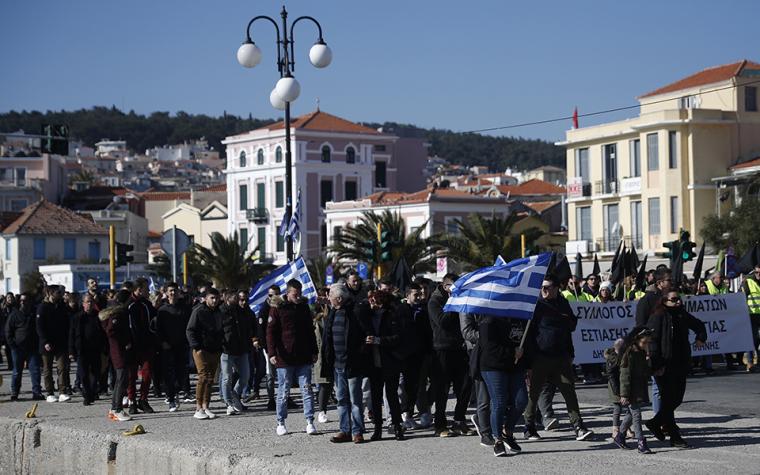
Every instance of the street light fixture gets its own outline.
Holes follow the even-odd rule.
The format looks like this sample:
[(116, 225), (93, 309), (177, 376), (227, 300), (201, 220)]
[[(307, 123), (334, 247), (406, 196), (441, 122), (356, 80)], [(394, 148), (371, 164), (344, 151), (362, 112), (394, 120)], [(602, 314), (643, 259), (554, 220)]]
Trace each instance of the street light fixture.
[[(285, 124), (286, 144), (285, 148), (286, 194), (286, 216), (290, 216), (292, 211), (292, 167), (290, 125), (290, 103), (296, 100), (300, 93), (300, 85), (293, 75), (295, 64), (292, 51), (294, 47), (294, 27), (300, 20), (308, 20), (314, 23), (318, 30), (318, 39), (309, 52), (309, 59), (313, 66), (320, 69), (328, 66), (332, 60), (332, 52), (323, 39), (321, 24), (311, 16), (302, 16), (297, 18), (288, 26), (287, 18), (288, 14), (284, 6), (281, 12), (282, 31), (274, 19), (264, 15), (256, 16), (249, 21), (246, 31), (246, 39), (237, 51), (237, 60), (243, 67), (252, 68), (259, 64), (262, 58), (262, 53), (260, 49), (251, 39), (251, 27), (256, 20), (267, 20), (274, 25), (276, 32), (277, 58), (277, 67), (280, 77), (275, 87), (270, 94), (270, 103), (276, 109), (285, 111)], [(293, 261), (293, 241), (291, 235), (286, 235), (286, 253), (288, 261)]]

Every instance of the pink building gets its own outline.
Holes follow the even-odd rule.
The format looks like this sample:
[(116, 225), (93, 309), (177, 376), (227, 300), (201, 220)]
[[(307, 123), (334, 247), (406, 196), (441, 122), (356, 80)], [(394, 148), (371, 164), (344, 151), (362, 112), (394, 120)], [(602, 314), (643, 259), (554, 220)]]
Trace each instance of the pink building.
[(42, 156), (16, 156), (12, 157), (4, 156), (0, 157), (0, 211), (19, 211), (43, 198), (54, 203), (60, 203), (66, 191), (67, 185), (67, 177), (63, 159), (61, 157), (42, 154)]

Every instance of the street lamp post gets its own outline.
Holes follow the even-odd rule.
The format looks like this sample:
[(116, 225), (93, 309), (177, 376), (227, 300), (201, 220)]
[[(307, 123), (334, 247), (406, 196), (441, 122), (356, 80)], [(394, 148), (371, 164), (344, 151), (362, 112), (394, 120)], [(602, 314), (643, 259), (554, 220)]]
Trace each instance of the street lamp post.
[[(332, 59), (332, 52), (324, 41), (321, 26), (317, 20), (310, 16), (302, 16), (297, 18), (288, 26), (287, 18), (288, 14), (284, 6), (281, 12), (282, 31), (274, 19), (264, 15), (256, 16), (249, 21), (246, 31), (246, 39), (237, 51), (237, 60), (243, 67), (250, 68), (255, 66), (261, 61), (262, 55), (261, 51), (251, 38), (251, 27), (256, 20), (267, 20), (274, 25), (276, 32), (277, 58), (277, 67), (280, 77), (275, 87), (270, 94), (270, 102), (274, 108), (285, 111), (285, 138), (286, 142), (285, 157), (286, 216), (290, 216), (292, 212), (292, 169), (290, 115), (290, 103), (297, 99), (300, 93), (300, 85), (293, 75), (295, 68), (295, 62), (293, 57), (294, 39), (294, 27), (300, 20), (308, 20), (314, 23), (318, 30), (318, 40), (311, 48), (309, 54), (310, 63), (318, 68), (328, 67)], [(287, 233), (286, 238), (286, 254), (289, 262), (293, 260), (293, 237)]]

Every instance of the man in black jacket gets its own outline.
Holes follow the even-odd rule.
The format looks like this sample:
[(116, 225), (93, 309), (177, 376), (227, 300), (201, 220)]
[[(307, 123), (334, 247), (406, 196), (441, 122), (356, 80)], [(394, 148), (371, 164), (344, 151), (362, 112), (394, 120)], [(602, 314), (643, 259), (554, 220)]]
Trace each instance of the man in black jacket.
[[(233, 415), (241, 413), (244, 409), (240, 398), (247, 390), (247, 386), (249, 375), (249, 355), (253, 334), (251, 318), (246, 314), (245, 310), (238, 305), (238, 294), (235, 290), (224, 295), (225, 302), (221, 305), (223, 333), (223, 350), (221, 355), (220, 364), (221, 377), (220, 390), (223, 399), (227, 406), (227, 415)], [(237, 373), (237, 381), (233, 387), (233, 373)]]
[[(414, 407), (417, 400), (418, 389), (420, 385), (420, 374), (424, 360), (431, 357), (432, 351), (432, 331), (426, 307), (422, 300), (423, 295), (421, 287), (417, 284), (412, 283), (407, 286), (406, 293), (406, 302), (398, 304), (396, 308), (397, 316), (401, 326), (401, 344), (396, 348), (397, 357), (401, 363), (401, 373), (403, 377), (402, 396), (402, 416), (404, 424), (407, 429), (413, 429), (418, 427), (413, 418)], [(418, 406), (421, 414), (430, 408)]]
[(269, 359), (267, 344), (267, 331), (269, 315), (271, 308), (272, 300), (279, 299), (281, 292), (280, 287), (276, 285), (271, 285), (268, 290), (268, 296), (266, 300), (262, 305), (257, 316), (257, 331), (256, 338), (263, 350), (259, 352), (258, 358), (265, 359), (264, 365), (257, 361), (256, 368), (257, 375), (254, 380), (254, 394), (256, 394), (261, 381), (267, 376), (266, 387), (268, 400), (267, 405), (267, 410), (275, 410), (276, 406), (274, 387), (275, 387), (276, 369)]
[(73, 316), (71, 323), (69, 346), (70, 355), (76, 359), (81, 376), (82, 395), (84, 399), (83, 404), (87, 406), (93, 404), (98, 395), (100, 369), (102, 356), (106, 352), (107, 338), (100, 322), (93, 297), (89, 294), (85, 294), (82, 299), (82, 309)]
[(209, 408), (212, 387), (214, 382), (215, 374), (219, 366), (219, 361), (222, 349), (224, 334), (222, 324), (223, 316), (219, 310), (220, 297), (217, 289), (210, 287), (205, 292), (204, 301), (193, 308), (186, 331), (187, 341), (193, 352), (193, 357), (198, 373), (198, 379), (196, 387), (196, 411), (193, 417), (197, 419), (212, 419), (217, 417)]
[[(148, 299), (149, 293), (149, 284), (147, 279), (141, 277), (136, 279), (130, 303), (128, 304), (129, 324), (134, 343), (134, 353), (136, 361), (129, 366), (127, 395), (130, 401), (129, 414), (136, 414), (139, 410), (148, 413), (155, 412), (148, 402), (149, 393), (152, 377), (152, 368), (156, 350), (155, 345), (155, 335), (151, 323), (155, 315), (155, 309)], [(137, 387), (138, 368), (142, 377), (140, 387), (139, 400), (136, 400), (137, 394)]]
[(166, 285), (167, 303), (163, 304), (158, 310), (155, 322), (156, 334), (161, 346), (162, 363), (165, 380), (164, 384), (167, 398), (169, 402), (169, 412), (176, 412), (180, 406), (177, 397), (177, 387), (183, 385), (187, 377), (187, 359), (188, 347), (186, 335), (186, 330), (191, 310), (181, 298), (178, 285), (172, 281)]
[(540, 297), (535, 308), (533, 317), (527, 330), (526, 343), (532, 362), (530, 380), (529, 401), (524, 413), (525, 423), (525, 438), (532, 440), (540, 439), (535, 427), (536, 405), (543, 386), (548, 381), (552, 383), (559, 389), (565, 400), (570, 421), (574, 428), (577, 440), (585, 440), (594, 433), (586, 428), (581, 417), (575, 387), (575, 373), (573, 367), (574, 349), (571, 337), (577, 326), (577, 319), (567, 301), (559, 292), (559, 282), (555, 276), (547, 274), (542, 284)]
[(322, 363), (320, 376), (326, 378), (333, 376), (335, 383), (340, 432), (330, 439), (333, 443), (350, 442), (363, 443), (364, 420), (363, 411), (362, 379), (367, 373), (369, 363), (365, 345), (366, 333), (355, 314), (352, 294), (344, 284), (336, 284), (330, 287), (329, 298), (331, 307), (324, 324), (324, 330), (321, 348)]
[(38, 350), (39, 345), (36, 328), (36, 317), (31, 297), (28, 293), (22, 293), (19, 297), (19, 307), (12, 310), (5, 325), (5, 332), (7, 341), (12, 353), (13, 371), (11, 387), (11, 400), (17, 400), (21, 386), (24, 364), (27, 364), (31, 375), (33, 400), (45, 400), (41, 390), (40, 357)]
[[(45, 296), (43, 302), (38, 305), (36, 326), (42, 360), (42, 375), (48, 402), (65, 402), (70, 400), (71, 389), (69, 369), (68, 341), (69, 331), (69, 320), (67, 310), (61, 305), (63, 294), (62, 289), (56, 285), (50, 285), (45, 288)], [(54, 363), (56, 368), (59, 396), (56, 398), (52, 374)]]
[[(434, 422), (436, 434), (441, 437), (447, 437), (458, 434), (469, 435), (471, 431), (465, 421), (466, 411), (471, 395), (471, 380), (468, 375), (468, 359), (464, 341), (460, 327), (459, 316), (458, 312), (445, 312), (443, 309), (451, 293), (451, 289), (458, 276), (450, 273), (444, 276), (441, 284), (433, 293), (428, 303), (428, 312), (432, 330), (434, 355), (432, 372), (436, 407)], [(449, 390), (452, 385), (457, 399), (454, 416), (454, 421), (449, 432), (446, 414), (446, 405), (448, 398)]]

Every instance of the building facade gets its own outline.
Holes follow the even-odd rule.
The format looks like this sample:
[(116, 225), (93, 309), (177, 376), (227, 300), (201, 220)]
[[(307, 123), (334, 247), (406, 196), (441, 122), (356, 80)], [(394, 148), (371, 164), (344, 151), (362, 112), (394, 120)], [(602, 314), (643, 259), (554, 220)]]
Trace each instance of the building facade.
[(28, 156), (0, 157), (0, 211), (20, 211), (30, 205), (44, 198), (55, 203), (60, 203), (67, 189), (67, 176), (63, 158), (46, 154), (35, 156)]
[[(424, 187), (425, 148), (420, 140), (415, 148), (412, 142), (404, 141), (400, 148), (398, 138), (317, 110), (318, 111), (291, 120), (291, 136), (293, 191), (294, 203), (299, 189), (302, 193), (300, 253), (306, 257), (321, 254), (328, 242), (328, 229), (325, 218), (325, 205), (329, 202), (357, 200), (379, 191), (397, 190), (402, 187), (412, 191)], [(277, 232), (285, 212), (285, 136), (284, 123), (280, 122), (244, 134), (227, 137), (222, 143), (226, 145), (227, 167), (225, 171), (227, 178), (228, 233), (237, 232), (240, 239), (250, 251), (258, 247), (259, 253), (264, 259), (280, 264), (286, 261), (284, 240)]]
[(699, 244), (699, 233), (705, 216), (716, 212), (716, 187), (711, 179), (726, 175), (731, 166), (760, 155), (760, 115), (757, 96), (760, 77), (760, 64), (744, 60), (740, 62), (707, 69), (639, 97), (640, 113), (638, 117), (584, 128), (568, 130), (565, 141), (556, 143), (567, 148), (567, 194), (569, 239), (566, 253), (614, 252), (621, 238), (630, 246), (652, 252), (663, 252), (663, 243), (678, 238), (680, 229), (688, 229)]

